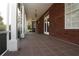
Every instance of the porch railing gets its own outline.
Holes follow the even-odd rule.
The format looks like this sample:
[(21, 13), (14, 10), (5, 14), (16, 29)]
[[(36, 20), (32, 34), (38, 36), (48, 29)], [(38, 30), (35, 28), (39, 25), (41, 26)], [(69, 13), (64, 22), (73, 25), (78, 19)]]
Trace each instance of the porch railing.
[(6, 47), (7, 43), (6, 44), (7, 41), (7, 33), (5, 32), (0, 32), (0, 55), (5, 51), (7, 46)]

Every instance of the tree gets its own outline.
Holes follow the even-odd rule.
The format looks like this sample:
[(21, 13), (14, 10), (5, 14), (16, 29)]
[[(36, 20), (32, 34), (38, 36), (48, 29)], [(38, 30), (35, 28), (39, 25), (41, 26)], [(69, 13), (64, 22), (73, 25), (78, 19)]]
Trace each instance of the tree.
[(3, 19), (0, 15), (0, 21), (1, 23)]
[(6, 25), (2, 22), (3, 18), (0, 16), (0, 31), (2, 31), (6, 30)]

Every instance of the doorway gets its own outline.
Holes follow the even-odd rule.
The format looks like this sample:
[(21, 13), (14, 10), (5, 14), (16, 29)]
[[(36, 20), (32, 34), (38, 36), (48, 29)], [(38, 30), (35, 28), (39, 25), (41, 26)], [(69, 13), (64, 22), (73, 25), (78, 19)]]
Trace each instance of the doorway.
[(49, 15), (48, 15), (44, 17), (44, 34), (49, 35)]
[(36, 21), (34, 20), (32, 20), (32, 32), (35, 32), (36, 30)]

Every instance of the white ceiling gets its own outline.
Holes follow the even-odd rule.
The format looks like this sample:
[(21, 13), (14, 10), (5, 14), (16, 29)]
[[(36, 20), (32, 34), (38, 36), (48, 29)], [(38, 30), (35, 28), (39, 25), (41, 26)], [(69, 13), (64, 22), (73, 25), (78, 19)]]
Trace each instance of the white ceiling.
[[(27, 15), (27, 19), (30, 20), (36, 20), (42, 16), (52, 4), (53, 3), (24, 3), (25, 10)], [(35, 11), (37, 8), (37, 18), (35, 18)]]

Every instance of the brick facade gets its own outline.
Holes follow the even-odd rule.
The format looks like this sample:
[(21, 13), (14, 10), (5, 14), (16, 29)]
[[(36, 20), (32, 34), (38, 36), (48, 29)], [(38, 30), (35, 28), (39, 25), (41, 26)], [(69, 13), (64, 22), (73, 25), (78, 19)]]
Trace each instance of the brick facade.
[(51, 36), (55, 36), (59, 38), (61, 38), (68, 41), (78, 44), (79, 44), (79, 30), (77, 29), (71, 29), (67, 30), (69, 29), (64, 29), (65, 27), (64, 28), (65, 24), (65, 16), (64, 15), (65, 11), (64, 8), (65, 10), (64, 3), (54, 3), (42, 16), (38, 19), (36, 25), (37, 23), (37, 32), (42, 33), (43, 33), (44, 29), (43, 31), (44, 25), (44, 16), (48, 11), (49, 13), (48, 12), (49, 16), (50, 14), (49, 23), (50, 21), (49, 32)]

